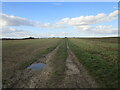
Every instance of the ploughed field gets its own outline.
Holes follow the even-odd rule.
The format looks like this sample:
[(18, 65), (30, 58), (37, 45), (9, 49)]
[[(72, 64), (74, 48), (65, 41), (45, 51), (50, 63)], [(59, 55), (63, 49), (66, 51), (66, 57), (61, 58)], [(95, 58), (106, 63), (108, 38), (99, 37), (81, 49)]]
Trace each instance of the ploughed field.
[(48, 39), (39, 39), (17, 40), (3, 40), (2, 43), (2, 78), (3, 88), (117, 88), (118, 86), (118, 50), (119, 52), (118, 44), (119, 46), (118, 38), (62, 38), (50, 38)]

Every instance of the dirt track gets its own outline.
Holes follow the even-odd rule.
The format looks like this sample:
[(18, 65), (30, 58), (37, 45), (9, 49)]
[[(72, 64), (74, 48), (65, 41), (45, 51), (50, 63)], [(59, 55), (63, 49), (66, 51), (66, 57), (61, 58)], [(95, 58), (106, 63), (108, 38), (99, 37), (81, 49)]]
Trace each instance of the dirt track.
[(64, 83), (63, 87), (68, 88), (68, 87), (71, 88), (97, 88), (98, 86), (94, 79), (90, 76), (88, 72), (85, 68), (78, 60), (70, 49), (68, 45), (67, 46), (68, 56), (66, 61), (66, 65), (67, 69), (66, 67), (66, 73), (65, 80), (62, 82)]
[(44, 56), (35, 62), (36, 63), (40, 63), (38, 62), (43, 63), (47, 64), (46, 65), (43, 69), (38, 72), (38, 71), (27, 70), (27, 69), (23, 71), (24, 74), (22, 76), (19, 81), (14, 87), (17, 88), (38, 88), (39, 85), (39, 88), (44, 88), (46, 85), (46, 83), (48, 79), (51, 72), (52, 72), (50, 64), (50, 61), (54, 56), (56, 52), (59, 47), (60, 46), (57, 47), (51, 52), (45, 56)]
[(94, 79), (94, 78), (90, 76), (88, 72), (85, 68), (78, 60), (70, 49), (68, 45), (66, 46), (67, 48), (67, 52), (68, 54), (66, 62), (66, 67), (65, 72), (64, 79), (60, 81), (58, 85), (57, 83), (58, 81), (53, 80), (52, 82), (51, 79), (53, 78), (51, 78), (53, 70), (54, 70), (53, 63), (54, 65), (53, 61), (55, 61), (54, 58), (58, 49), (59, 49), (59, 46), (54, 50), (50, 53), (42, 58), (41, 58), (37, 61), (34, 63), (39, 63), (39, 62), (43, 63), (47, 64), (46, 65), (42, 70), (38, 72), (39, 71), (34, 71), (25, 69), (22, 73), (18, 75), (19, 77), (19, 79), (15, 80), (16, 82), (12, 84), (12, 87), (15, 88), (55, 88), (53, 87), (58, 88), (56, 87), (61, 88), (97, 88), (98, 86), (98, 85)]

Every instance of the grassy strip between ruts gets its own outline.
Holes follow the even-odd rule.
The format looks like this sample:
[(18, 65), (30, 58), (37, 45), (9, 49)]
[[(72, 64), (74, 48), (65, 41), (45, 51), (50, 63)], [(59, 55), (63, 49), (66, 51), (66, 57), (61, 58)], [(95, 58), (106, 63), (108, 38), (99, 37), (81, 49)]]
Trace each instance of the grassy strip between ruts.
[[(69, 39), (69, 45), (72, 50), (78, 58), (81, 63), (86, 66), (86, 67), (92, 75), (96, 77), (96, 79), (100, 85), (100, 87), (105, 88), (117, 88), (118, 86), (118, 67), (117, 63), (113, 63), (113, 62), (111, 63), (106, 60), (105, 60), (104, 56), (98, 55), (102, 52), (98, 52), (102, 50), (97, 50), (100, 48), (94, 47), (95, 45), (92, 46), (91, 44), (91, 46), (86, 44), (85, 46), (82, 42), (82, 39), (80, 42), (79, 39), (75, 41), (75, 39)], [(117, 53), (116, 56), (114, 57), (117, 57)], [(78, 42), (77, 44), (75, 43)], [(89, 42), (88, 40), (87, 42)], [(103, 51), (104, 53), (104, 50)]]
[(49, 83), (48, 87), (55, 87), (53, 88), (57, 87), (56, 88), (60, 87), (60, 83), (61, 83), (65, 75), (66, 62), (67, 56), (67, 52), (66, 39), (64, 39), (59, 48), (54, 58), (55, 59), (51, 61), (52, 63), (53, 71), (51, 77), (49, 81)]

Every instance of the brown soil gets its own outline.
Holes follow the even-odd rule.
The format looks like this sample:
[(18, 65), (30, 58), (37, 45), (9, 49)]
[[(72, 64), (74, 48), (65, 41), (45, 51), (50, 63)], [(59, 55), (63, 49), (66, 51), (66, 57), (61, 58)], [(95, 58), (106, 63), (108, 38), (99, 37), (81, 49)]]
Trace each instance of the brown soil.
[(55, 48), (57, 49), (55, 49), (50, 53), (45, 56), (42, 57), (44, 58), (41, 58), (37, 61), (34, 63), (40, 63), (38, 62), (43, 63), (47, 64), (46, 65), (43, 69), (39, 71), (35, 71), (29, 70), (28, 69), (24, 70), (22, 76), (19, 80), (20, 81), (16, 83), (14, 87), (15, 88), (37, 88), (38, 87), (38, 83), (39, 84), (41, 88), (46, 86), (46, 82), (48, 79), (51, 72), (52, 72), (50, 64), (50, 61), (54, 56), (56, 52), (59, 47), (59, 46)]
[(63, 82), (64, 83), (63, 87), (66, 88), (97, 88), (98, 86), (98, 85), (94, 79), (94, 78), (90, 76), (88, 72), (85, 68), (79, 61), (77, 58), (70, 49), (68, 45), (67, 47), (68, 51), (68, 57), (66, 61), (66, 68), (67, 66), (66, 70), (66, 74), (65, 78)]
[[(53, 70), (53, 66), (51, 65), (53, 65), (52, 61), (54, 60), (55, 53), (56, 53), (59, 47), (59, 45), (57, 48), (50, 53), (42, 58), (41, 58), (37, 61), (34, 63), (40, 63), (38, 62), (45, 63), (46, 65), (42, 70), (38, 72), (39, 71), (34, 71), (26, 69), (23, 71), (18, 73), (17, 76), (18, 78), (14, 80), (13, 79), (10, 86), (14, 88), (50, 88), (49, 85), (52, 82), (50, 81), (49, 81), (51, 77)], [(70, 49), (68, 45), (67, 44), (67, 48), (68, 56), (66, 62), (66, 67), (65, 74), (64, 78), (59, 85), (60, 86), (52, 86), (56, 88), (56, 87), (63, 88), (97, 88), (98, 86), (98, 85), (94, 79), (88, 72), (85, 68), (79, 61), (75, 56), (71, 50)], [(51, 81), (54, 82), (59, 82), (57, 81)]]

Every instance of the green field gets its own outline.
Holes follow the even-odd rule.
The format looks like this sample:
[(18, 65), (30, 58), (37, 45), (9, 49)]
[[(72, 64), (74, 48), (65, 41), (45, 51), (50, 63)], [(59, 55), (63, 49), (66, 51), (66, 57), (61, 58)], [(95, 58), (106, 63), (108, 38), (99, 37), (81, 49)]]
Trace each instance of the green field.
[(79, 60), (82, 64), (86, 66), (86, 67), (90, 72), (98, 81), (100, 83), (101, 87), (109, 87), (107, 88), (115, 87), (113, 88), (118, 87), (118, 38), (106, 38), (102, 39), (69, 39), (69, 45), (72, 50), (79, 59)]
[(53, 75), (52, 80), (55, 81), (61, 81), (64, 77), (65, 67), (65, 63), (67, 56), (67, 43), (72, 51), (78, 59), (80, 63), (82, 63), (86, 68), (89, 72), (96, 80), (102, 88), (117, 88), (118, 86), (118, 48), (119, 43), (118, 42), (118, 38), (85, 38), (74, 38), (60, 39), (54, 38), (52, 39), (43, 39), (23, 40), (3, 40), (2, 43), (3, 47), (2, 45), (3, 52), (2, 53), (3, 77), (3, 84), (9, 84), (9, 80), (14, 77), (16, 73), (23, 70), (32, 63), (44, 56), (53, 50), (59, 45), (60, 46), (54, 58), (55, 60), (52, 62), (54, 63), (52, 67), (54, 67), (54, 72), (51, 74)]

